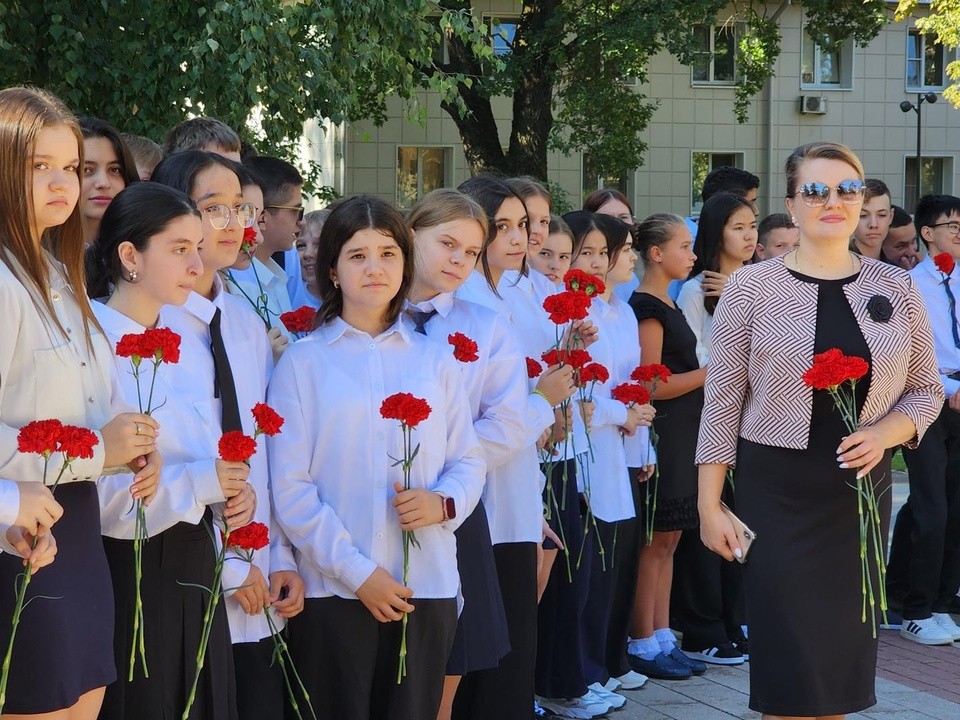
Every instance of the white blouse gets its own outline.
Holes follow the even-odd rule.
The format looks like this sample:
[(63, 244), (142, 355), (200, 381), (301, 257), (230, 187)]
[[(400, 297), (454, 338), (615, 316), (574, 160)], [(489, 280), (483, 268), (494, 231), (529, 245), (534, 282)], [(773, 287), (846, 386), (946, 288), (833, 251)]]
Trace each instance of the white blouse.
[(697, 340), (696, 353), (701, 367), (708, 365), (712, 348), (712, 341), (713, 315), (707, 312), (704, 306), (704, 292), (702, 286), (703, 272), (683, 284), (676, 302), (685, 317)]
[[(457, 362), (470, 404), (476, 433), (484, 452), (488, 474), (482, 496), (486, 508), (492, 543), (515, 542), (514, 538), (528, 538), (541, 532), (542, 503), (536, 476), (530, 481), (519, 481), (510, 468), (530, 443), (527, 421), (530, 396), (524, 371), (524, 361), (504, 319), (491, 309), (444, 293), (413, 307), (422, 311), (437, 310), (437, 314), (424, 325), (427, 335), (452, 355), (453, 348), (448, 341), (449, 335), (459, 331), (478, 344), (478, 360), (473, 362)], [(415, 324), (407, 318), (412, 331)], [(547, 407), (542, 398), (534, 397)]]
[[(78, 303), (57, 262), (48, 258), (50, 281), (49, 295), (57, 318), (67, 334), (62, 336), (51, 318), (45, 317), (42, 302), (34, 303), (35, 293), (22, 284), (4, 262), (0, 262), (0, 369), (0, 476), (17, 481), (42, 481), (44, 460), (38, 455), (18, 453), (17, 446), (18, 429), (35, 420), (58, 419), (64, 423), (86, 427), (96, 432), (100, 441), (94, 449), (93, 459), (75, 459), (60, 482), (95, 481), (103, 472), (105, 450), (99, 429), (110, 420), (110, 349), (101, 332), (94, 326), (89, 327), (91, 352)], [(16, 267), (16, 261), (7, 254), (6, 260)], [(59, 469), (59, 463), (54, 459), (50, 466)]]
[[(212, 464), (218, 455), (217, 445), (222, 434), (220, 400), (214, 397), (214, 374), (209, 325), (216, 309), (221, 310), (221, 331), (235, 381), (243, 432), (253, 438), (255, 423), (251, 411), (255, 404), (264, 401), (268, 379), (272, 368), (272, 357), (262, 322), (244, 300), (225, 293), (219, 278), (215, 281), (216, 295), (212, 301), (193, 292), (183, 307), (165, 306), (161, 312), (160, 322), (181, 335), (181, 364), (185, 373), (174, 373), (173, 390), (196, 411), (188, 416), (195, 421), (187, 428), (179, 425), (168, 429), (181, 434), (197, 436), (206, 446), (201, 460)], [(257, 441), (257, 451), (251, 459), (248, 481), (256, 493), (257, 504), (253, 520), (269, 526), (270, 547), (254, 552), (253, 561), (268, 582), (271, 572), (297, 569), (289, 542), (271, 514), (268, 450), (266, 440), (262, 435)], [(231, 597), (234, 591), (244, 585), (250, 569), (249, 564), (232, 551), (228, 551), (223, 576), (228, 619), (233, 643), (255, 642), (271, 635), (265, 615), (248, 616)], [(286, 420), (280, 432), (286, 432), (291, 424), (289, 417), (281, 413)], [(281, 627), (285, 622), (274, 615), (274, 622)]]
[(415, 530), (420, 547), (411, 548), (408, 584), (419, 598), (457, 598), (459, 585), (454, 529), (475, 509), (468, 499), (480, 496), (485, 470), (483, 452), (474, 431), (471, 412), (452, 353), (406, 327), (402, 318), (375, 338), (336, 318), (289, 348), (278, 363), (269, 388), (269, 404), (288, 420), (283, 432), (268, 441), (276, 516), (294, 545), (308, 596), (355, 598), (357, 590), (379, 565), (398, 581), (402, 579), (402, 535), (392, 502), (395, 482), (403, 483), (403, 471), (396, 463), (403, 450), (400, 422), (380, 417), (381, 402), (393, 393), (406, 392), (428, 401), (431, 414), (412, 431), (413, 441), (420, 448), (411, 468), (411, 485), (453, 497), (458, 516), (453, 520)]

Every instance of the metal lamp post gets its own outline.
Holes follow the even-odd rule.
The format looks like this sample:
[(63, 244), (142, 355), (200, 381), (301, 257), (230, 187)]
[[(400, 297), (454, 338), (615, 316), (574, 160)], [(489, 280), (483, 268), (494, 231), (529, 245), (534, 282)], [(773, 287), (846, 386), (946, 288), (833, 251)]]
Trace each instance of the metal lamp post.
[(922, 126), (921, 107), (924, 102), (931, 104), (937, 102), (937, 96), (935, 92), (917, 93), (917, 101), (915, 105), (906, 99), (900, 103), (900, 108), (902, 112), (906, 113), (912, 110), (916, 112), (917, 116), (917, 135), (916, 158), (916, 169), (915, 208), (919, 201), (921, 194), (921, 164), (922, 156), (921, 152), (922, 144)]

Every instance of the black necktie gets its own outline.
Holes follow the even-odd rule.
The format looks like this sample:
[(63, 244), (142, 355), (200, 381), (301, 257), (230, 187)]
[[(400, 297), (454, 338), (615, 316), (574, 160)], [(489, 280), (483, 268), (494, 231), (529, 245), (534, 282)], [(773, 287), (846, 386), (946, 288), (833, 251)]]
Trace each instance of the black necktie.
[(949, 308), (952, 332), (955, 346), (960, 350), (960, 332), (958, 332), (958, 328), (956, 312), (956, 300), (949, 284), (950, 276), (946, 275), (942, 282), (946, 292), (948, 299)]
[(427, 335), (425, 328), (426, 324), (432, 317), (436, 315), (438, 311), (435, 309), (428, 311), (423, 311), (411, 308), (408, 311), (415, 324), (415, 331), (423, 335)]
[(231, 431), (242, 431), (242, 426), (239, 406), (233, 374), (225, 347), (221, 330), (221, 310), (217, 308), (210, 323), (211, 347), (213, 358), (215, 374), (214, 379), (214, 396), (221, 399), (221, 424), (223, 433)]

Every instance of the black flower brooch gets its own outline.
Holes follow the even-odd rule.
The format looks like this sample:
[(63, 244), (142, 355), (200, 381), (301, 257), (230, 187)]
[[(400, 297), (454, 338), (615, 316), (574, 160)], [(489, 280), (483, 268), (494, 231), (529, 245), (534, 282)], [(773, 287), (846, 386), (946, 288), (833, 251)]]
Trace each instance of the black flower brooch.
[(873, 321), (878, 322), (887, 322), (891, 319), (893, 312), (893, 307), (890, 301), (886, 296), (877, 294), (871, 297), (867, 303), (866, 310)]

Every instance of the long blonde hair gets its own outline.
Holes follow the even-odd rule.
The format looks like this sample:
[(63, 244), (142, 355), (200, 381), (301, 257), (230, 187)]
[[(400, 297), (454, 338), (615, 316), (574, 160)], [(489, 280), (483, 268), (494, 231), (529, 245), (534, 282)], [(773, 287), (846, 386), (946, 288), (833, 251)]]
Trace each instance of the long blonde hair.
[(62, 226), (45, 230), (38, 245), (31, 229), (34, 209), (32, 191), (32, 168), (29, 164), (39, 133), (46, 128), (64, 126), (71, 130), (77, 140), (79, 162), (77, 172), (80, 183), (83, 164), (83, 137), (76, 118), (63, 102), (50, 93), (36, 88), (12, 87), (0, 91), (0, 259), (30, 292), (39, 312), (65, 334), (55, 312), (49, 292), (50, 274), (44, 255), (44, 249), (63, 265), (66, 279), (72, 289), (84, 320), (84, 329), (89, 342), (91, 324), (99, 327), (88, 302), (85, 290), (84, 261), (85, 247), (79, 201)]

